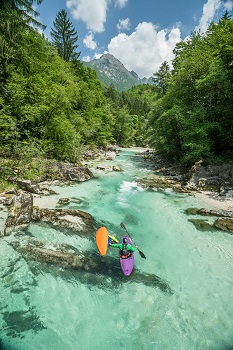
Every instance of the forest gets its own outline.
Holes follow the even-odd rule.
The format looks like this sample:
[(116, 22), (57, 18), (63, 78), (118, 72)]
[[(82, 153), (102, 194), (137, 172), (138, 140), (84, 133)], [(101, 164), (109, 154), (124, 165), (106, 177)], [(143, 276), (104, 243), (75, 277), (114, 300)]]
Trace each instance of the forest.
[[(78, 162), (86, 149), (96, 149), (112, 143), (122, 147), (149, 145), (164, 158), (174, 163), (192, 164), (200, 159), (206, 164), (229, 162), (233, 159), (233, 22), (227, 11), (218, 22), (210, 24), (206, 33), (191, 33), (189, 38), (177, 44), (174, 50), (174, 58), (171, 68), (165, 61), (153, 76), (154, 85), (138, 85), (125, 92), (117, 92), (113, 85), (106, 87), (101, 84), (95, 71), (88, 67), (84, 67), (79, 59), (78, 44), (78, 35), (64, 10), (60, 11), (55, 19), (51, 42), (37, 29), (44, 25), (36, 21), (36, 14), (32, 7), (33, 1), (2, 0), (0, 4), (0, 139), (1, 146), (0, 155), (0, 168), (1, 188), (6, 187), (7, 179), (11, 173), (10, 169), (24, 166), (25, 171), (22, 175), (30, 177), (30, 173), (37, 172), (42, 159), (54, 159), (73, 162)], [(65, 24), (67, 29), (67, 42), (62, 41), (59, 34)]]

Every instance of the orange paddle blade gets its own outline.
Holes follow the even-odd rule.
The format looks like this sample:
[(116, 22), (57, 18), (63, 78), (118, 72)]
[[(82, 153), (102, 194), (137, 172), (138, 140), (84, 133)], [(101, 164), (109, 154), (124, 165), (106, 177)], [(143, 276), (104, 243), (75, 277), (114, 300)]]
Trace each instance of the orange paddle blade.
[(106, 228), (107, 227), (102, 227), (98, 229), (96, 233), (96, 244), (100, 254), (103, 255), (105, 255), (107, 251), (108, 245), (108, 232)]

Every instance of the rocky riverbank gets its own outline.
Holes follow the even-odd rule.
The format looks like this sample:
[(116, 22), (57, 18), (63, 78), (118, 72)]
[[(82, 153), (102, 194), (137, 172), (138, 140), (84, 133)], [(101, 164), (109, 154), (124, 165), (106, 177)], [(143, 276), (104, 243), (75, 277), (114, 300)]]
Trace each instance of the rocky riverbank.
[[(10, 179), (15, 187), (0, 195), (0, 202), (2, 209), (7, 208), (7, 215), (5, 226), (2, 230), (1, 235), (7, 235), (11, 232), (26, 227), (36, 216), (45, 221), (54, 225), (59, 225), (73, 229), (77, 229), (80, 224), (73, 222), (78, 219), (76, 214), (63, 213), (63, 219), (61, 219), (61, 212), (57, 209), (42, 215), (40, 211), (47, 208), (55, 207), (56, 203), (49, 205), (50, 201), (49, 195), (53, 193), (49, 186), (51, 184), (63, 185), (75, 182), (80, 182), (87, 181), (94, 176), (90, 168), (96, 168), (105, 171), (123, 171), (113, 162), (119, 151), (115, 148), (109, 148), (108, 150), (88, 151), (83, 156), (82, 162), (78, 164), (74, 164), (66, 162), (49, 162), (48, 171), (36, 183), (26, 179), (21, 179), (17, 177)], [(204, 167), (201, 161), (196, 163), (189, 170), (172, 166), (162, 160), (160, 156), (153, 152), (150, 152), (151, 156), (146, 152), (141, 150), (137, 155), (143, 158), (145, 165), (153, 171), (153, 175), (147, 178), (137, 179), (137, 181), (142, 187), (162, 191), (165, 189), (170, 188), (176, 192), (184, 193), (188, 193), (197, 197), (202, 202), (204, 207), (226, 211), (230, 213), (227, 223), (221, 227), (231, 228), (233, 205), (233, 165), (211, 166)], [(68, 198), (60, 199), (62, 205), (62, 201), (66, 204), (71, 200)], [(112, 166), (106, 165), (106, 160), (112, 160)]]
[[(1, 237), (12, 235), (25, 228), (32, 222), (43, 222), (56, 228), (68, 229), (72, 234), (88, 237), (93, 240), (97, 227), (95, 220), (90, 214), (76, 209), (55, 208), (56, 204), (64, 205), (69, 204), (70, 198), (60, 198), (59, 203), (50, 204), (50, 194), (54, 193), (48, 185), (53, 184), (61, 185), (86, 181), (94, 177), (91, 168), (97, 168), (101, 171), (123, 171), (113, 163), (117, 153), (116, 149), (108, 151), (89, 152), (83, 156), (82, 163), (77, 165), (66, 162), (54, 162), (54, 168), (50, 169), (47, 174), (36, 182), (16, 177), (11, 179), (13, 188), (0, 195), (1, 220), (3, 224), (1, 230)], [(138, 156), (143, 158), (145, 166), (153, 170), (153, 176), (137, 180), (142, 187), (157, 191), (163, 191), (168, 188), (175, 191), (201, 197), (203, 208), (188, 208), (186, 212), (189, 221), (193, 223), (199, 230), (222, 230), (233, 234), (233, 167), (228, 165), (220, 167), (203, 167), (200, 161), (187, 171), (183, 172), (179, 169), (166, 164), (156, 155), (151, 158), (145, 157), (145, 152), (139, 152)], [(54, 264), (63, 267), (83, 270), (88, 269), (97, 273), (102, 273), (101, 266), (100, 258), (92, 258), (88, 252), (80, 252), (70, 246), (64, 247), (51, 246), (47, 249), (46, 242), (42, 242), (25, 239), (21, 236), (12, 240), (11, 245), (24, 256), (30, 259)], [(158, 285), (158, 277), (154, 276), (142, 276), (137, 272), (138, 282)], [(164, 281), (159, 284), (169, 289)], [(112, 165), (106, 164), (106, 160), (112, 160)], [(208, 219), (211, 215), (214, 220), (210, 223)], [(98, 265), (95, 260), (98, 259)]]
[[(0, 220), (2, 224), (0, 236), (16, 251), (27, 261), (35, 261), (41, 264), (41, 268), (51, 265), (63, 269), (70, 269), (74, 271), (79, 271), (84, 277), (85, 283), (95, 284), (99, 286), (103, 285), (108, 277), (108, 288), (110, 278), (113, 284), (123, 278), (116, 266), (115, 258), (107, 257), (103, 260), (99, 254), (77, 249), (69, 244), (53, 244), (50, 239), (48, 231), (48, 240), (39, 240), (31, 237), (30, 232), (26, 229), (29, 224), (35, 222), (40, 222), (55, 228), (58, 235), (61, 230), (69, 233), (69, 235), (75, 235), (82, 236), (93, 241), (95, 238), (95, 233), (97, 229), (97, 224), (95, 220), (89, 213), (75, 209), (55, 208), (47, 208), (51, 206), (46, 204), (45, 199), (49, 200), (51, 194), (55, 194), (48, 185), (52, 184), (61, 185), (87, 181), (94, 176), (85, 163), (90, 163), (98, 158), (97, 164), (94, 166), (103, 171), (122, 171), (117, 166), (107, 167), (104, 165), (97, 165), (102, 161), (112, 159), (116, 156), (116, 152), (99, 152), (97, 157), (97, 154), (88, 155), (88, 159), (84, 158), (83, 164), (75, 165), (68, 163), (54, 163), (55, 168), (48, 172), (53, 175), (49, 179), (49, 174), (43, 177), (42, 181), (33, 182), (27, 179), (22, 179), (15, 177), (11, 179), (13, 187), (0, 195), (0, 209), (2, 214)], [(168, 283), (157, 276), (153, 274), (145, 274), (135, 269), (134, 274), (134, 282), (160, 288), (164, 293), (172, 293)], [(59, 206), (65, 205), (69, 203), (69, 198), (60, 198), (57, 204)]]
[[(151, 152), (151, 157), (145, 156), (145, 153), (140, 154), (154, 171), (154, 176), (149, 178), (139, 180), (140, 185), (145, 188), (150, 188), (154, 190), (163, 190), (170, 188), (176, 192), (189, 194), (197, 197), (203, 204), (203, 208), (189, 208), (186, 213), (189, 216), (193, 215), (195, 219), (188, 219), (200, 230), (214, 230), (218, 229), (233, 234), (233, 164), (215, 165), (202, 166), (202, 161), (197, 162), (189, 169), (171, 165), (163, 161), (160, 156), (155, 153)], [(210, 217), (216, 218), (210, 224), (206, 219)], [(205, 209), (206, 206), (210, 209)]]

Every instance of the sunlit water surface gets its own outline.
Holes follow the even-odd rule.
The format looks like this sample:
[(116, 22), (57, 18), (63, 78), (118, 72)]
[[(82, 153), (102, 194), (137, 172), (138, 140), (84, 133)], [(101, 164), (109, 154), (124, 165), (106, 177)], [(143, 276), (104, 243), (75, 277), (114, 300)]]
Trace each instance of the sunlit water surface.
[[(153, 274), (161, 280), (161, 285), (151, 285), (134, 281), (134, 274), (126, 278), (122, 278), (119, 266), (117, 249), (109, 249), (107, 255), (114, 257), (116, 276), (101, 276), (44, 265), (27, 261), (8, 244), (14, 237), (1, 238), (0, 251), (1, 260), (0, 267), (0, 306), (1, 342), (0, 349), (7, 350), (78, 350), (117, 350), (121, 349), (136, 350), (206, 349), (218, 350), (233, 349), (233, 236), (223, 232), (198, 231), (185, 213), (187, 207), (201, 207), (196, 198), (190, 195), (174, 193), (170, 188), (164, 191), (144, 190), (135, 180), (153, 175), (145, 166), (146, 162), (132, 150), (124, 150), (112, 161), (104, 162), (109, 165), (116, 164), (122, 168), (123, 172), (105, 172), (94, 169), (95, 179), (71, 186), (53, 187), (58, 194), (47, 198), (48, 206), (53, 207), (59, 198), (68, 197), (72, 199), (68, 207), (83, 210), (93, 215), (99, 227), (103, 225), (107, 227), (110, 234), (114, 234), (119, 238), (125, 233), (119, 225), (122, 221), (147, 259), (143, 259), (135, 252), (135, 268), (142, 274)], [(31, 224), (22, 235), (22, 240), (29, 235), (49, 244), (64, 243), (84, 251), (90, 251), (97, 255), (94, 231), (92, 239), (72, 234), (64, 230), (57, 230), (45, 224)], [(161, 288), (163, 283), (170, 288)]]

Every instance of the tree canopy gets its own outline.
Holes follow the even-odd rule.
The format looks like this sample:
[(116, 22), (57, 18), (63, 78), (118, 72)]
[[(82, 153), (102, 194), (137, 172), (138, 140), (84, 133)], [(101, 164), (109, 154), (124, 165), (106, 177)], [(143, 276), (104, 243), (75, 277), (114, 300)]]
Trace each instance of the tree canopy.
[(173, 64), (173, 70), (165, 94), (158, 99), (151, 113), (150, 122), (153, 131), (151, 135), (151, 142), (158, 151), (171, 160), (180, 160), (191, 162), (201, 159), (209, 162), (232, 157), (233, 147), (233, 76), (232, 72), (233, 60), (233, 22), (227, 13), (216, 23), (211, 23), (206, 34), (192, 33), (188, 40), (178, 43), (174, 49), (175, 57)]
[[(40, 154), (49, 158), (73, 161), (77, 161), (85, 148), (104, 147), (109, 143), (116, 143), (120, 146), (143, 146), (149, 144), (165, 157), (175, 162), (179, 161), (190, 163), (202, 159), (208, 162), (232, 157), (233, 147), (233, 120), (232, 115), (233, 105), (233, 21), (226, 13), (217, 24), (211, 23), (206, 34), (192, 33), (188, 40), (178, 43), (174, 50), (175, 57), (170, 70), (166, 61), (154, 75), (154, 85), (139, 85), (125, 92), (117, 92), (113, 85), (105, 87), (101, 84), (94, 69), (83, 66), (76, 54), (78, 36), (63, 10), (55, 20), (61, 19), (66, 39), (71, 41), (60, 53), (54, 41), (50, 42), (33, 27), (27, 24), (23, 13), (19, 11), (24, 2), (27, 6), (32, 5), (33, 1), (12, 1), (7, 12), (1, 12), (0, 31), (0, 156), (18, 159), (29, 159), (25, 155), (27, 151), (31, 158)], [(61, 27), (58, 20), (57, 31)], [(1, 6), (7, 2), (2, 1)]]

